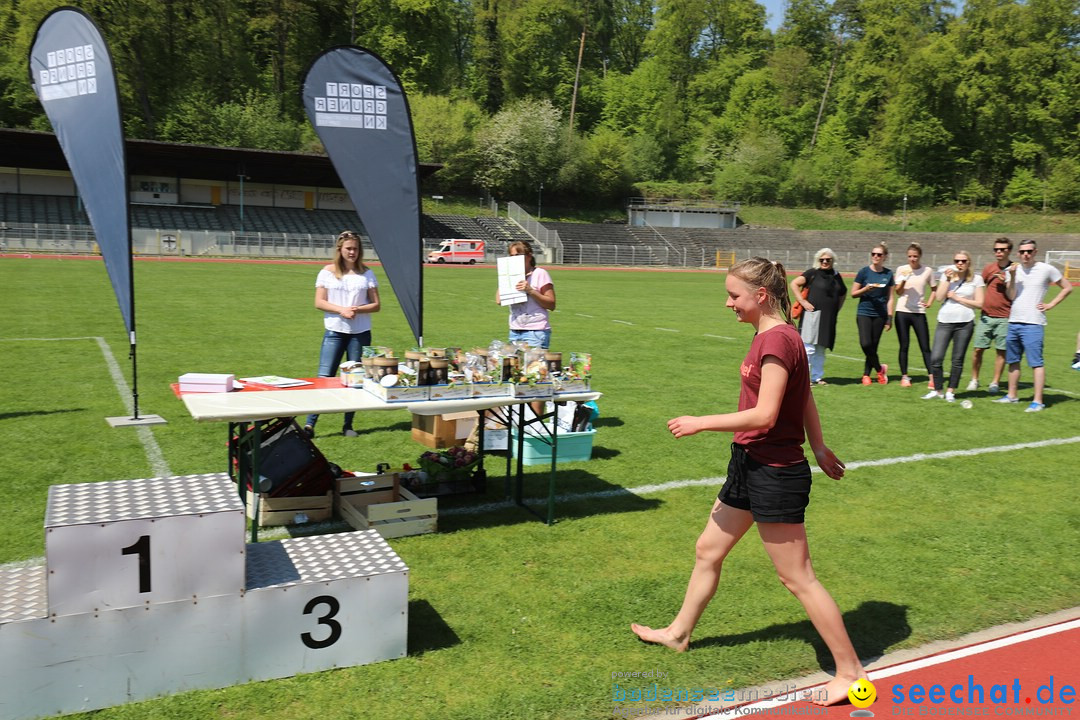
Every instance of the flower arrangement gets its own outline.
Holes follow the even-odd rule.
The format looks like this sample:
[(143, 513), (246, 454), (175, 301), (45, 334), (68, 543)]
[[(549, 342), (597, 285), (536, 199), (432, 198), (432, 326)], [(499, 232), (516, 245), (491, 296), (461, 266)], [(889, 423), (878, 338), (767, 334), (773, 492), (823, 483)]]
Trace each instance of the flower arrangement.
[(428, 451), (422, 454), (418, 460), (419, 464), (423, 471), (427, 473), (427, 483), (435, 483), (468, 478), (471, 474), (479, 460), (479, 454), (458, 445), (443, 451)]

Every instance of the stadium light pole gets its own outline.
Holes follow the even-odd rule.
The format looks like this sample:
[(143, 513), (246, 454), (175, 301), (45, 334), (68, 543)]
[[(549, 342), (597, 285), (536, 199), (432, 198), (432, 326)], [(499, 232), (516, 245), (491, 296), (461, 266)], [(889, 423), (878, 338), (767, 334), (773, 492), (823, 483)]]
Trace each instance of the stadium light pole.
[(902, 230), (906, 232), (906, 219), (907, 203), (908, 197), (906, 191), (903, 197), (903, 211)]
[(239, 192), (240, 196), (239, 209), (239, 216), (240, 226), (239, 230), (240, 234), (244, 234), (244, 180), (246, 176), (242, 172), (238, 174), (240, 182), (240, 187)]
[(543, 182), (540, 182), (538, 190), (538, 201), (537, 220), (539, 221), (542, 215), (542, 200)]

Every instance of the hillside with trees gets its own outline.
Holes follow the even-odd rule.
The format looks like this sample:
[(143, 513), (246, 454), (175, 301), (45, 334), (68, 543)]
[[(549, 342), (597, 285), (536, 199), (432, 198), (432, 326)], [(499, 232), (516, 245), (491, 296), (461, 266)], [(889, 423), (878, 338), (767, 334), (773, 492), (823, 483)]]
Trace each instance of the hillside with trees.
[[(421, 160), (446, 166), (433, 179), (432, 191), (529, 199), (543, 183), (545, 198), (589, 205), (612, 203), (632, 193), (689, 194), (763, 204), (893, 210), (906, 194), (910, 206), (946, 203), (1080, 210), (1080, 4), (1075, 0), (967, 0), (959, 13), (945, 0), (792, 0), (776, 33), (766, 28), (766, 10), (753, 0), (90, 0), (76, 3), (101, 26), (118, 68), (127, 136), (176, 142), (286, 150), (321, 151), (299, 102), (299, 85), (309, 62), (325, 48), (357, 43), (381, 55), (399, 75), (409, 95)], [(34, 31), (56, 0), (4, 0), (0, 6), (0, 124), (7, 127), (50, 129), (27, 79), (27, 54)]]

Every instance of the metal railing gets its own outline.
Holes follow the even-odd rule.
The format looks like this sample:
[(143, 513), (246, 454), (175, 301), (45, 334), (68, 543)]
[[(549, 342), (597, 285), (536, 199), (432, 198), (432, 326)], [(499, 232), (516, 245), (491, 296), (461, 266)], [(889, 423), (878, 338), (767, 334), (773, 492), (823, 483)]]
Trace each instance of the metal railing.
[(507, 204), (508, 218), (518, 224), (532, 237), (536, 240), (540, 247), (551, 251), (551, 262), (555, 264), (562, 264), (564, 260), (564, 245), (557, 231), (546, 228), (537, 221), (527, 212), (516, 203), (512, 201)]
[[(139, 256), (166, 257), (225, 256), (270, 258), (327, 259), (332, 257), (336, 236), (280, 233), (248, 233), (137, 228), (132, 231), (133, 252)], [(818, 242), (811, 249), (723, 246), (713, 243), (684, 246), (630, 243), (626, 244), (566, 243), (558, 238), (557, 256), (552, 259), (553, 264), (707, 268), (716, 268), (716, 251), (733, 252), (737, 260), (760, 256), (781, 262), (789, 272), (799, 272), (812, 266)], [(99, 250), (92, 228), (88, 226), (17, 223), (6, 223), (0, 220), (0, 252), (17, 252), (75, 254), (98, 254)], [(865, 250), (835, 252), (837, 269), (845, 273), (853, 273), (869, 262)], [(922, 262), (935, 269), (951, 263), (953, 253), (926, 252)], [(1046, 254), (1046, 260), (1063, 264), (1067, 258), (1075, 269), (1079, 263), (1073, 260), (1078, 251), (1051, 251)], [(975, 254), (973, 266), (979, 269), (993, 259), (987, 254)], [(363, 237), (365, 259), (378, 260), (368, 239)], [(439, 245), (439, 239), (424, 239), (424, 256)], [(559, 236), (540, 226), (548, 234), (538, 233), (552, 243)], [(496, 248), (491, 247), (487, 261), (493, 260)], [(889, 267), (902, 263), (899, 257)]]

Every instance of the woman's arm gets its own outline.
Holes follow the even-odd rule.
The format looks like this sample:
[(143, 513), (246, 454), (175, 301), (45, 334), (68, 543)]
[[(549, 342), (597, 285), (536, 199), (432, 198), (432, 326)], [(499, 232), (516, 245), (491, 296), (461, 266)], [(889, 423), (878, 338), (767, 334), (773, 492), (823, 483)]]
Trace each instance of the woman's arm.
[(942, 277), (937, 286), (934, 293), (934, 296), (938, 301), (943, 303), (949, 294), (949, 289), (950, 282), (947, 277)]
[(875, 288), (869, 285), (863, 285), (857, 281), (853, 281), (851, 293), (850, 292), (851, 297), (856, 298)]
[(762, 360), (761, 379), (757, 405), (753, 408), (732, 413), (703, 416), (684, 416), (672, 419), (668, 423), (669, 429), (676, 438), (693, 435), (703, 431), (725, 432), (748, 431), (763, 429), (771, 429), (775, 424), (788, 379), (788, 370), (775, 356), (767, 356)]
[(804, 409), (804, 429), (806, 433), (808, 442), (815, 456), (815, 460), (823, 472), (832, 479), (839, 479), (843, 477), (846, 467), (824, 443), (820, 419), (813, 394), (809, 392), (807, 403)]
[(317, 287), (315, 294), (315, 307), (322, 311), (338, 314), (345, 319), (352, 319), (356, 313), (355, 309), (351, 307), (340, 306), (329, 302), (327, 289), (323, 287)]
[(892, 326), (895, 304), (895, 295), (889, 292), (888, 296), (885, 329), (889, 330)]
[(353, 310), (357, 313), (374, 313), (379, 312), (381, 308), (381, 304), (377, 287), (368, 287), (368, 301), (365, 305), (353, 306)]
[(525, 294), (532, 298), (544, 309), (550, 311), (554, 310), (556, 306), (556, 299), (553, 284), (549, 283), (538, 290), (527, 285), (524, 289)]
[(795, 302), (803, 306), (804, 309), (812, 313), (815, 309), (813, 304), (809, 302), (807, 298), (802, 298), (802, 291), (807, 282), (802, 275), (798, 275), (791, 281), (790, 286), (795, 298)]

